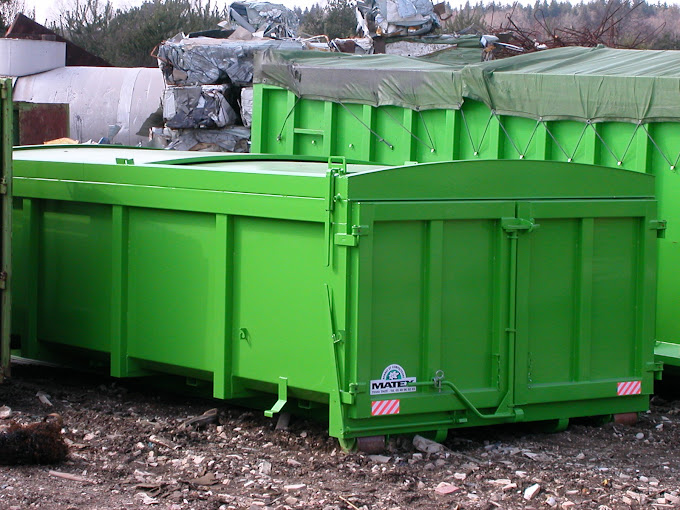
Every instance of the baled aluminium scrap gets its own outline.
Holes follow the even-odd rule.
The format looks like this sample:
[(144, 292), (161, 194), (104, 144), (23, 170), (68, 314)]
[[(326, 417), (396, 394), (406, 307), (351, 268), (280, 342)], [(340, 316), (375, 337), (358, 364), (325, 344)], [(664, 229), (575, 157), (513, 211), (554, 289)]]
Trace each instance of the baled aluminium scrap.
[(228, 126), (221, 129), (191, 129), (175, 130), (171, 131), (172, 140), (166, 148), (183, 151), (195, 151), (228, 152), (244, 153), (249, 151), (250, 128), (242, 126)]
[(262, 32), (265, 37), (270, 37), (279, 39), (296, 37), (299, 24), (299, 20), (296, 14), (291, 10), (281, 4), (276, 4), (268, 2), (261, 2), (242, 1), (238, 2), (233, 2), (230, 6), (230, 22), (247, 29), (252, 33), (257, 32)]
[(290, 50), (304, 50), (304, 43), (292, 40), (279, 40), (263, 38), (255, 38), (248, 40), (217, 39), (205, 37), (190, 38), (176, 37), (161, 44), (158, 51), (159, 66), (168, 85), (203, 85), (229, 83), (241, 86), (251, 85), (253, 77), (253, 58), (256, 53), (267, 49)]
[(240, 108), (241, 118), (243, 123), (245, 127), (250, 127), (252, 122), (253, 102), (253, 87), (243, 87), (241, 90), (241, 95)]
[(163, 111), (166, 126), (173, 129), (220, 128), (234, 124), (238, 119), (238, 115), (225, 98), (225, 85), (204, 85), (202, 86), (187, 86), (183, 87), (171, 86), (167, 87), (164, 94)]
[(439, 26), (439, 19), (434, 10), (434, 6), (430, 0), (364, 0), (357, 3), (357, 20), (365, 36), (399, 36), (424, 34), (430, 32), (434, 26)]
[(481, 37), (475, 34), (462, 35), (440, 34), (434, 35), (430, 34), (415, 37), (389, 38), (385, 39), (385, 53), (388, 54), (409, 57), (423, 57), (427, 60), (442, 63), (465, 64), (479, 62), (482, 48)]

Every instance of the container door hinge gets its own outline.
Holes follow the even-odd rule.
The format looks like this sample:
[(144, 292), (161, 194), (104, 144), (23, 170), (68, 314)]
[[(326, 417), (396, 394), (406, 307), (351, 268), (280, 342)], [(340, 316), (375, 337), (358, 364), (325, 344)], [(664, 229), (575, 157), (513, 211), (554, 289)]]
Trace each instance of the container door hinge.
[(340, 233), (336, 234), (334, 239), (336, 245), (353, 247), (358, 246), (359, 242), (359, 237), (362, 236), (368, 235), (368, 226), (360, 225), (354, 225), (351, 229), (351, 233)]
[(667, 220), (651, 220), (649, 223), (649, 228), (653, 230), (657, 230), (657, 238), (665, 238), (665, 234), (667, 226)]
[(646, 365), (646, 371), (649, 372), (661, 372), (663, 369), (663, 362), (648, 362)]
[(344, 391), (340, 391), (340, 400), (342, 404), (353, 405), (355, 401), (355, 396), (349, 392)]
[(501, 227), (509, 233), (514, 233), (518, 231), (522, 231), (531, 232), (541, 226), (538, 224), (534, 223), (533, 219), (515, 218), (501, 218)]
[(367, 387), (366, 383), (350, 383), (349, 386), (349, 392), (353, 395), (366, 392)]
[(341, 156), (332, 156), (328, 158), (328, 169), (336, 172), (340, 175), (347, 175), (347, 169), (346, 158)]

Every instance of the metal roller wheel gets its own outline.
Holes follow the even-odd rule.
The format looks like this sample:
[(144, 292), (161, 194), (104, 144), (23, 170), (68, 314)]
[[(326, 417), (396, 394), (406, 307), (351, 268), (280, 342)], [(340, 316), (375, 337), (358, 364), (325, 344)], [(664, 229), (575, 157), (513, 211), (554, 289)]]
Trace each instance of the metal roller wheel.
[(385, 448), (385, 435), (379, 436), (373, 436), (361, 437), (357, 438), (357, 446), (359, 451), (370, 454), (377, 454), (383, 452)]
[(616, 424), (625, 425), (631, 426), (636, 424), (638, 420), (638, 414), (634, 412), (632, 413), (620, 413), (614, 415), (614, 421)]

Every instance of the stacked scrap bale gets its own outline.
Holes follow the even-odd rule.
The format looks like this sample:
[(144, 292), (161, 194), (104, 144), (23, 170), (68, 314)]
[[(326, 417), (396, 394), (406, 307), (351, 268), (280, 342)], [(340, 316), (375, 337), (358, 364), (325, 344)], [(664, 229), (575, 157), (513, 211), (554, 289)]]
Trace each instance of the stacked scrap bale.
[[(160, 44), (157, 57), (166, 85), (163, 101), (165, 128), (153, 130), (154, 138), (161, 146), (181, 150), (249, 152), (250, 120), (252, 116), (252, 90), (254, 54), (269, 49), (298, 50), (307, 48), (303, 42), (290, 38), (292, 24), (295, 31), (298, 27), (282, 14), (281, 8), (295, 15), (283, 6), (261, 2), (236, 2), (231, 6), (232, 16), (237, 28), (229, 28), (226, 22), (223, 29), (185, 35), (181, 34)], [(285, 30), (281, 30), (280, 23), (285, 23)], [(286, 39), (276, 39), (282, 35)]]

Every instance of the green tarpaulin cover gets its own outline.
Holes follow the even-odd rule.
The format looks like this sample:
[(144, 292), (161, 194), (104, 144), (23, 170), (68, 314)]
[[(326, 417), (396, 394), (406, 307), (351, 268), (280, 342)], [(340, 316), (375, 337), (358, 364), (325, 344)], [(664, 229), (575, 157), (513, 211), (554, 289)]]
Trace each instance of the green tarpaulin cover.
[(593, 122), (610, 121), (639, 122), (680, 121), (680, 51), (625, 50), (600, 47), (593, 48), (567, 47), (528, 54), (495, 61), (469, 64), (387, 55), (363, 55), (323, 54), (315, 52), (266, 52), (257, 56), (255, 82), (286, 88), (300, 97), (330, 101), (366, 104), (375, 106), (392, 105), (415, 109), (459, 109), (466, 99), (481, 101), (498, 114), (549, 120), (567, 119)]

